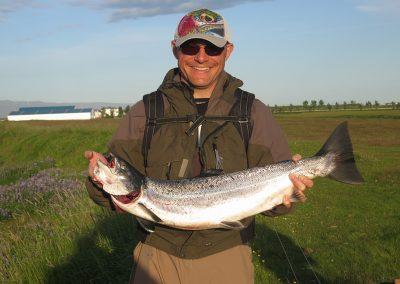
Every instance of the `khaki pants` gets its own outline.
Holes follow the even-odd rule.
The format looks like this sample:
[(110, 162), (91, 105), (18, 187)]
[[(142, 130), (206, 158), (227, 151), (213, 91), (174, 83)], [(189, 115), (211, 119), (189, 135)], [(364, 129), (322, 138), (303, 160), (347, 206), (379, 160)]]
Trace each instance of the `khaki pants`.
[(195, 284), (216, 283), (220, 284), (227, 283), (232, 284), (239, 283), (241, 284), (254, 283), (254, 274), (252, 260), (251, 248), (247, 245), (240, 245), (218, 253), (199, 259), (182, 259), (140, 242), (134, 250), (134, 267), (129, 284), (136, 284)]

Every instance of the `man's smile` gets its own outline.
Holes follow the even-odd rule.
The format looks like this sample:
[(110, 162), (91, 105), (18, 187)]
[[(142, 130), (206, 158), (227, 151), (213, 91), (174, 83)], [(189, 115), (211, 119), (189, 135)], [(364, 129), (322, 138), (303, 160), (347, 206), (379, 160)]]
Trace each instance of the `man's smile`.
[(210, 69), (210, 67), (202, 67), (192, 66), (190, 67), (198, 71), (209, 71)]

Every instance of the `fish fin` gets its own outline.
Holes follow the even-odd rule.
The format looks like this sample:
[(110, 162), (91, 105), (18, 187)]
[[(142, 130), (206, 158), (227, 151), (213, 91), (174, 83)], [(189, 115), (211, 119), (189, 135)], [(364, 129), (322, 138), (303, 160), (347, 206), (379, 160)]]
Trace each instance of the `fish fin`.
[(162, 219), (160, 218), (153, 212), (149, 209), (143, 204), (139, 202), (138, 204), (137, 202), (137, 206), (140, 206), (142, 210), (146, 212), (152, 217), (155, 222), (157, 222), (161, 223), (162, 221)]
[(154, 223), (145, 219), (138, 217), (136, 217), (137, 220), (139, 224), (143, 229), (149, 233), (153, 233), (154, 231)]
[(307, 198), (302, 194), (301, 195), (300, 191), (295, 190), (291, 195), (289, 200), (291, 201), (289, 202), (305, 202)]
[(245, 228), (245, 227), (242, 222), (238, 221), (224, 221), (220, 223), (220, 225), (222, 228), (229, 229), (240, 230)]
[(360, 184), (364, 182), (364, 180), (357, 168), (354, 157), (352, 144), (348, 130), (347, 121), (345, 121), (338, 125), (327, 140), (320, 150), (316, 154), (315, 156), (322, 156), (330, 152), (337, 154), (335, 158), (336, 168), (327, 176), (333, 179), (344, 183), (355, 184)]

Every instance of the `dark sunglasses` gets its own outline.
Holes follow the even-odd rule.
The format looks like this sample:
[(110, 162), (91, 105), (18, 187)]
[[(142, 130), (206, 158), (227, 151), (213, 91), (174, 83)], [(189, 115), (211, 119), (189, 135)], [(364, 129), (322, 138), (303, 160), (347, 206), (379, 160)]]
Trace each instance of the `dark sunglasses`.
[(201, 46), (204, 46), (205, 53), (209, 56), (217, 56), (221, 54), (224, 51), (225, 47), (219, 47), (212, 44), (202, 44), (190, 42), (181, 45), (179, 48), (183, 54), (192, 56), (197, 54), (200, 50)]

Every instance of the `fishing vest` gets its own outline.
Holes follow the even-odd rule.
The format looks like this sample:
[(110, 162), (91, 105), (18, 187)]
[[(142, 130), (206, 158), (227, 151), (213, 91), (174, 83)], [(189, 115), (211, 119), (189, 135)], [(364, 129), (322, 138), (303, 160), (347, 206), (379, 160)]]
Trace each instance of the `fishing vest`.
[[(158, 179), (178, 179), (193, 178), (193, 169), (194, 159), (200, 159), (202, 168), (202, 175), (211, 175), (235, 172), (248, 168), (247, 150), (252, 129), (250, 118), (254, 95), (237, 88), (235, 92), (228, 97), (229, 104), (229, 110), (222, 115), (215, 115), (207, 111), (205, 115), (199, 115), (194, 101), (190, 100), (190, 96), (175, 96), (176, 101), (159, 90), (143, 97), (146, 115), (146, 123), (143, 140), (142, 151), (144, 159), (146, 176)], [(254, 218), (250, 217), (243, 221), (247, 227), (241, 231), (221, 229), (214, 229), (191, 231), (176, 229), (158, 224), (154, 224), (153, 233), (148, 233), (141, 228), (138, 232), (142, 241), (173, 255), (183, 258), (199, 258), (219, 252), (239, 244), (248, 243), (254, 236)], [(168, 112), (164, 107), (166, 99), (169, 105)]]

